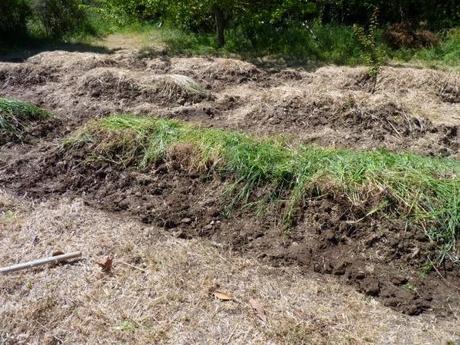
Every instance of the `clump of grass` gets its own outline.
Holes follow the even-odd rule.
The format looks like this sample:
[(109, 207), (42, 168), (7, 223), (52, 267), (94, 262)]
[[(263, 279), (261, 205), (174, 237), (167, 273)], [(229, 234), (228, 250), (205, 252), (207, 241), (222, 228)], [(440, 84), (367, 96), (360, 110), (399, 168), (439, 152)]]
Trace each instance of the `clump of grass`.
[(181, 88), (192, 94), (202, 94), (206, 92), (205, 88), (197, 82), (191, 78), (187, 76), (176, 74), (173, 74), (165, 76), (168, 78), (175, 84)]
[(47, 119), (51, 116), (48, 112), (28, 102), (25, 102), (13, 99), (0, 98), (0, 138), (8, 140), (22, 140), (30, 124), (30, 123)]
[[(284, 218), (288, 222), (292, 219), (301, 203), (311, 196), (333, 191), (347, 197), (352, 204), (373, 205), (366, 211), (368, 216), (381, 211), (395, 219), (403, 219), (417, 226), (442, 246), (440, 260), (450, 256), (454, 259), (455, 242), (460, 232), (460, 162), (456, 160), (426, 157), (412, 154), (398, 154), (385, 151), (356, 151), (305, 146), (292, 147), (280, 140), (265, 138), (257, 138), (231, 131), (202, 128), (174, 120), (124, 115), (115, 115), (93, 122), (65, 142), (65, 147), (71, 149), (77, 145), (91, 145), (92, 159), (100, 159), (124, 166), (135, 166), (142, 168), (167, 157), (169, 150), (180, 144), (193, 145), (198, 153), (194, 159), (194, 169), (210, 169), (215, 173), (233, 179), (234, 183), (231, 205), (247, 205), (257, 189), (266, 191), (262, 199), (273, 203), (281, 199), (288, 200)], [(368, 202), (377, 199), (378, 203)]]
[(182, 95), (186, 96), (204, 98), (209, 94), (203, 86), (193, 79), (189, 77), (184, 75), (174, 74), (170, 74), (159, 77), (159, 82), (157, 86), (161, 95), (169, 99), (173, 100)]

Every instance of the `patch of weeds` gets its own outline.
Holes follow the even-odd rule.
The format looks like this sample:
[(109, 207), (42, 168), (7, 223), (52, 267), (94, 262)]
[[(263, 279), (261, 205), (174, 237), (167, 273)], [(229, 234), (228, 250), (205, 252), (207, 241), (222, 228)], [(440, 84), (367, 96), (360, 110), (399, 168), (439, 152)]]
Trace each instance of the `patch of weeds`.
[[(308, 322), (299, 322), (298, 320), (290, 319), (286, 319), (277, 324), (269, 333), (270, 337), (279, 338), (283, 344), (294, 344), (298, 345), (305, 344), (322, 344), (328, 341), (331, 342), (331, 335), (330, 331), (332, 326), (329, 320), (319, 319), (313, 316), (311, 316)], [(348, 340), (346, 337), (341, 340)]]
[(446, 342), (446, 345), (460, 345), (460, 338), (456, 340), (451, 340)]
[(378, 78), (381, 68), (385, 61), (385, 53), (378, 43), (377, 32), (378, 34), (378, 10), (376, 7), (370, 19), (370, 24), (367, 31), (362, 27), (355, 25), (353, 29), (355, 35), (362, 47), (363, 59), (369, 67), (368, 72), (369, 77), (373, 80), (372, 94), (374, 92), (377, 84)]
[(439, 261), (448, 257), (455, 260), (455, 246), (460, 230), (460, 161), (452, 159), (427, 157), (413, 154), (393, 153), (384, 150), (370, 151), (359, 151), (303, 146), (293, 147), (284, 141), (276, 138), (258, 138), (232, 131), (197, 127), (180, 121), (150, 117), (138, 117), (127, 115), (114, 115), (91, 123), (67, 141), (64, 148), (68, 150), (86, 145), (91, 159), (107, 161), (122, 167), (135, 166), (141, 169), (160, 160), (166, 160), (171, 149), (180, 144), (192, 146), (196, 153), (189, 159), (190, 169), (203, 172), (210, 171), (233, 182), (228, 197), (228, 208), (244, 207), (261, 201), (269, 205), (279, 203), (285, 205), (283, 219), (289, 227), (298, 211), (307, 200), (313, 197), (330, 193), (344, 197), (353, 205), (366, 208), (366, 217), (383, 216), (392, 219), (403, 219), (417, 227), (440, 245)]
[(37, 322), (43, 323), (50, 320), (54, 315), (56, 315), (55, 309), (59, 305), (56, 299), (52, 297), (45, 297), (40, 299), (32, 305), (28, 315), (26, 317), (32, 319), (37, 320)]
[(138, 324), (135, 322), (131, 320), (123, 320), (119, 325), (114, 328), (123, 332), (133, 333), (138, 327)]
[(28, 102), (25, 102), (13, 99), (0, 98), (0, 141), (5, 141), (14, 140), (21, 141), (26, 133), (30, 124), (34, 122), (45, 120), (51, 117), (49, 113), (42, 109)]
[(460, 64), (460, 28), (454, 28), (442, 34), (442, 39), (440, 44), (431, 47), (415, 50), (417, 49), (401, 49), (392, 53), (394, 58), (405, 61), (417, 62), (432, 68), (444, 68), (453, 69), (458, 72)]
[(6, 220), (11, 221), (16, 219), (16, 213), (14, 211), (10, 210), (5, 210), (7, 211), (1, 212), (1, 216)]
[(294, 324), (291, 326), (287, 327), (280, 332), (280, 337), (288, 344), (309, 344), (320, 340), (324, 340), (324, 336), (315, 334), (319, 331), (312, 328), (312, 327), (300, 324)]
[(421, 276), (424, 277), (428, 276), (434, 269), (435, 267), (433, 262), (429, 260), (421, 267), (420, 272)]
[(20, 226), (20, 217), (18, 213), (18, 212), (9, 209), (5, 210), (0, 210), (0, 227), (2, 226), (6, 226), (12, 229), (17, 227)]
[(407, 290), (415, 293), (417, 292), (417, 288), (413, 285), (411, 283), (407, 283), (403, 285), (403, 288)]
[[(282, 30), (273, 29), (273, 25), (265, 25), (251, 41), (241, 28), (230, 29), (226, 31), (226, 45), (221, 48), (216, 47), (214, 34), (186, 32), (170, 25), (152, 25), (148, 31), (144, 31), (141, 35), (148, 33), (148, 39), (145, 47), (140, 50), (139, 56), (144, 58), (162, 55), (208, 56), (235, 57), (252, 61), (267, 56), (295, 65), (302, 64), (314, 66), (321, 64), (336, 64), (355, 65), (364, 63), (362, 47), (356, 38), (351, 27), (333, 24), (325, 24), (317, 20), (306, 26), (288, 25)], [(379, 46), (384, 45), (379, 40)]]

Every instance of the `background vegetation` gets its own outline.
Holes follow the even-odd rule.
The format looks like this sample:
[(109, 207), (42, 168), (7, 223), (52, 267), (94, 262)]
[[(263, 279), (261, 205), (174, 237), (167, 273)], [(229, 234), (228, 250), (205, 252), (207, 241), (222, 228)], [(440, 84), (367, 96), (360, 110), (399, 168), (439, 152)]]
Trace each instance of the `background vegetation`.
[[(4, 42), (16, 41), (21, 36), (59, 40), (77, 40), (89, 35), (100, 35), (132, 27), (159, 35), (165, 40), (171, 50), (177, 53), (230, 53), (256, 55), (273, 55), (303, 62), (315, 61), (342, 64), (366, 63), (377, 50), (385, 59), (394, 58), (405, 60), (413, 58), (453, 65), (460, 63), (460, 34), (457, 28), (460, 20), (460, 2), (453, 0), (388, 0), (276, 0), (270, 1), (256, 0), (30, 0), (3, 0), (0, 5), (0, 40)], [(374, 52), (358, 37), (356, 28), (365, 36), (371, 33)], [(373, 13), (377, 13), (373, 20)]]

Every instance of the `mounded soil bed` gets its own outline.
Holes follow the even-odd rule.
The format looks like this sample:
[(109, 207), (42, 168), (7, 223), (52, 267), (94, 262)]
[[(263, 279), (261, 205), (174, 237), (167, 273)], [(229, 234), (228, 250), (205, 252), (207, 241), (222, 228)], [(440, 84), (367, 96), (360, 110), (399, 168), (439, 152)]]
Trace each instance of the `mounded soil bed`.
[[(282, 134), (302, 142), (334, 147), (362, 148), (366, 149), (383, 147), (392, 150), (402, 150), (425, 154), (458, 157), (460, 141), (459, 125), (460, 121), (460, 77), (453, 73), (425, 69), (385, 67), (381, 73), (375, 92), (371, 94), (371, 89), (365, 68), (323, 67), (311, 72), (300, 69), (260, 68), (250, 63), (232, 59), (210, 58), (151, 58), (125, 52), (109, 54), (49, 52), (36, 55), (21, 63), (0, 63), (0, 96), (9, 96), (32, 101), (65, 118), (67, 127), (76, 128), (88, 119), (116, 112), (129, 112), (183, 119), (203, 123), (208, 126), (237, 129), (260, 134)], [(202, 91), (194, 92), (171, 81), (171, 77), (184, 79), (196, 84)]]
[[(375, 93), (371, 94), (362, 68), (323, 67), (314, 72), (299, 70), (266, 70), (249, 63), (235, 60), (195, 58), (142, 58), (135, 54), (119, 53), (109, 55), (54, 52), (40, 54), (20, 64), (0, 63), (0, 95), (33, 101), (56, 114), (61, 121), (48, 137), (33, 145), (6, 145), (0, 148), (0, 183), (10, 191), (33, 198), (45, 199), (57, 194), (83, 197), (88, 204), (111, 211), (136, 216), (144, 222), (161, 226), (182, 238), (206, 237), (230, 249), (275, 265), (300, 265), (307, 273), (313, 271), (334, 275), (341, 281), (399, 311), (412, 315), (428, 311), (445, 316), (457, 313), (460, 302), (460, 267), (448, 261), (436, 270), (423, 274), (424, 259), (436, 248), (424, 235), (402, 223), (379, 217), (366, 217), (363, 210), (351, 205), (347, 199), (332, 192), (307, 202), (296, 223), (288, 232), (279, 223), (278, 208), (260, 218), (249, 211), (236, 211), (224, 218), (225, 206), (221, 198), (228, 183), (214, 176), (187, 172), (172, 160), (160, 163), (143, 172), (130, 167), (121, 170), (110, 164), (80, 164), (89, 152), (63, 152), (58, 145), (64, 136), (90, 119), (114, 112), (152, 113), (160, 116), (185, 119), (214, 127), (237, 129), (258, 134), (282, 134), (296, 142), (362, 149), (383, 148), (459, 158), (460, 105), (458, 100), (460, 77), (440, 71), (388, 67), (384, 69)], [(172, 88), (170, 93), (161, 93), (154, 81), (165, 75), (180, 75), (192, 78), (207, 91), (201, 97)]]

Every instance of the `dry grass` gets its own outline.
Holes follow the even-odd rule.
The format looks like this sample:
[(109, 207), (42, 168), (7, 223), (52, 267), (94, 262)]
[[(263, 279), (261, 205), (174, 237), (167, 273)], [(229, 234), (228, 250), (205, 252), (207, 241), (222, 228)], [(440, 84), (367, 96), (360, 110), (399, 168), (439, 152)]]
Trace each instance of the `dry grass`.
[[(0, 343), (55, 344), (111, 344), (115, 343), (148, 344), (443, 344), (460, 336), (459, 319), (439, 320), (432, 316), (408, 317), (388, 309), (327, 277), (311, 274), (304, 276), (297, 268), (273, 268), (265, 266), (250, 258), (242, 258), (223, 251), (211, 242), (179, 240), (156, 228), (88, 208), (81, 200), (58, 199), (36, 204), (14, 198), (3, 191), (0, 195), (0, 264), (4, 265), (44, 256), (58, 249), (65, 251), (82, 250), (85, 258), (77, 264), (35, 269), (0, 277)], [(113, 275), (104, 274), (96, 263), (104, 260), (106, 256), (114, 256)], [(234, 301), (222, 302), (208, 292), (217, 287), (234, 295)], [(249, 303), (249, 299), (256, 299), (263, 309), (264, 317), (256, 313)]]
[(193, 79), (187, 76), (178, 74), (167, 74), (158, 77), (156, 81), (155, 87), (159, 94), (168, 99), (172, 101), (176, 99), (181, 96), (187, 96), (191, 97), (196, 96), (205, 98), (208, 94), (207, 90), (201, 85)]
[(80, 79), (80, 89), (85, 90), (88, 95), (96, 99), (107, 100), (115, 99), (125, 106), (127, 104), (138, 104), (142, 102), (175, 104), (178, 102), (184, 104), (186, 100), (195, 101), (202, 100), (207, 98), (211, 95), (204, 87), (193, 79), (187, 76), (178, 74), (163, 74), (155, 75), (152, 73), (148, 73), (113, 67), (96, 67), (85, 74)]
[[(2, 73), (17, 74), (16, 68), (26, 69), (31, 75), (53, 70), (57, 83), (41, 83), (33, 90), (27, 90), (26, 94), (31, 94), (48, 104), (52, 99), (57, 109), (64, 109), (63, 114), (78, 108), (78, 114), (92, 107), (94, 112), (106, 114), (115, 111), (165, 112), (170, 115), (169, 109), (158, 109), (155, 103), (144, 99), (140, 100), (137, 92), (130, 96), (135, 102), (122, 102), (119, 95), (113, 92), (104, 100), (97, 98), (89, 98), (84, 85), (89, 81), (101, 79), (101, 75), (110, 72), (113, 76), (113, 84), (106, 86), (118, 90), (124, 85), (137, 88), (151, 98), (159, 90), (154, 87), (159, 77), (170, 75), (185, 75), (212, 87), (213, 94), (220, 100), (225, 96), (232, 96), (241, 99), (237, 107), (231, 107), (219, 115), (223, 122), (243, 126), (251, 116), (249, 106), (257, 108), (265, 104), (270, 110), (280, 102), (280, 97), (287, 97), (295, 93), (305, 95), (305, 102), (312, 104), (322, 101), (322, 97), (336, 99), (338, 94), (342, 100), (355, 99), (364, 105), (371, 105), (380, 100), (397, 104), (414, 116), (429, 118), (437, 124), (458, 125), (460, 121), (460, 105), (459, 101), (460, 73), (428, 69), (386, 67), (382, 69), (375, 94), (369, 93), (368, 86), (360, 82), (367, 68), (357, 68), (329, 66), (320, 68), (312, 72), (297, 70), (283, 70), (285, 76), (291, 73), (298, 77), (283, 79), (276, 77), (275, 81), (268, 82), (263, 78), (272, 78), (263, 70), (259, 69), (253, 64), (234, 59), (204, 58), (163, 57), (139, 59), (135, 53), (123, 50), (110, 55), (89, 53), (51, 52), (42, 53), (30, 58), (23, 64), (0, 63), (0, 80)], [(195, 104), (194, 109), (198, 115), (202, 112), (202, 104)], [(298, 120), (308, 122), (308, 112)], [(4, 91), (8, 93), (15, 93), (12, 87)], [(260, 127), (266, 130), (267, 124), (261, 122)], [(171, 104), (171, 106), (182, 106), (182, 104)], [(23, 90), (16, 91), (23, 94)], [(75, 106), (76, 99), (79, 105)]]

